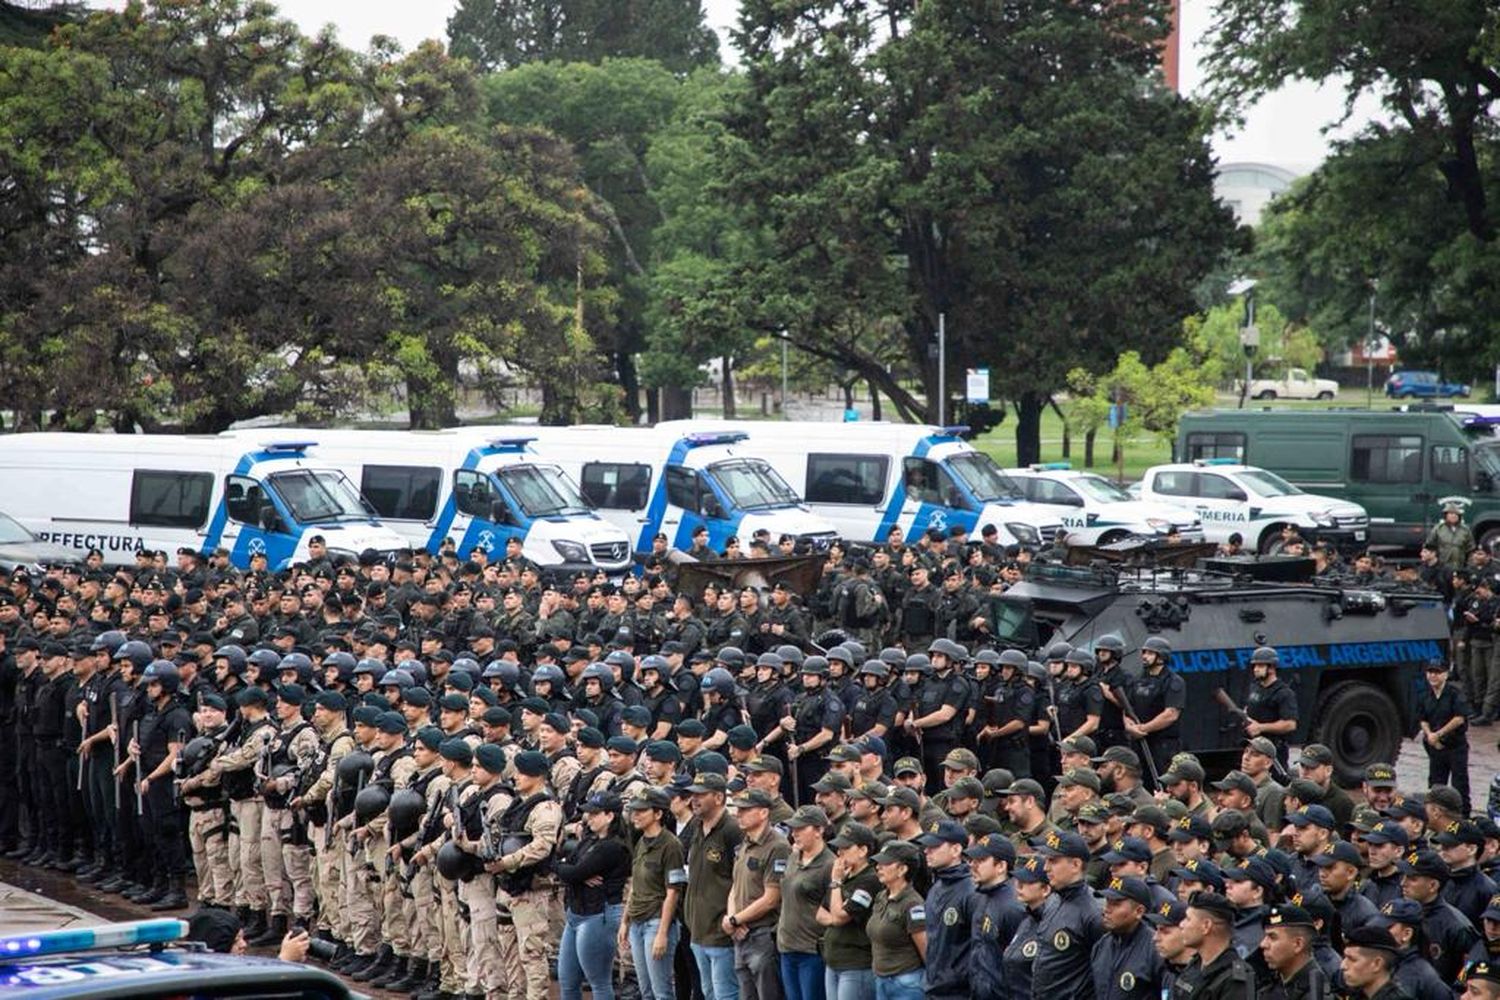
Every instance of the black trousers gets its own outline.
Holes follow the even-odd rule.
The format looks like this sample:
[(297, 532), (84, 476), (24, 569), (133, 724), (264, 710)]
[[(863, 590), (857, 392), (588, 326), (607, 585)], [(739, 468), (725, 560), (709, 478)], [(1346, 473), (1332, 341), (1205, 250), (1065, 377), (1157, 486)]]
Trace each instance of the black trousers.
[(1456, 789), (1462, 797), (1462, 815), (1470, 814), (1469, 747), (1466, 740), (1462, 745), (1436, 749), (1424, 742), (1424, 747), (1429, 759), (1428, 786), (1447, 784)]
[(96, 852), (108, 859), (118, 860), (116, 795), (115, 782), (112, 776), (113, 757), (109, 747), (96, 748), (84, 762), (85, 769), (84, 784), (85, 804)]

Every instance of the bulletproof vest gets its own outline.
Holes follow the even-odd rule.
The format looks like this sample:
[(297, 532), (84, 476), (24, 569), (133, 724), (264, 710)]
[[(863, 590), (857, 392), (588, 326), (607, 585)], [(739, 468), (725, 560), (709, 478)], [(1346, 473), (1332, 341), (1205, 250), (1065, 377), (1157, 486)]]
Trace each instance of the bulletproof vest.
[(839, 588), (835, 596), (836, 618), (844, 628), (861, 629), (872, 627), (877, 620), (875, 615), (861, 615), (858, 610), (859, 592), (870, 585), (862, 580), (855, 578), (849, 580)]
[(392, 773), (395, 763), (402, 758), (411, 756), (411, 751), (409, 747), (403, 746), (387, 753), (375, 763), (374, 772), (371, 779), (372, 784), (382, 784), (389, 790), (394, 791), (394, 780)]
[(484, 822), (483, 805), (496, 796), (509, 791), (508, 787), (501, 782), (497, 782), (459, 805), (459, 816), (466, 839), (480, 841), (484, 833)]
[(792, 710), (795, 721), (794, 738), (800, 744), (820, 732), (823, 713), (827, 704), (828, 693), (821, 689), (814, 693), (805, 693), (798, 696)]
[(311, 728), (311, 724), (306, 722), (300, 722), (290, 730), (280, 734), (273, 738), (270, 747), (270, 756), (269, 765), (273, 768), (279, 765), (292, 765), (296, 763), (291, 753), (291, 746), (302, 731)]
[(934, 634), (936, 629), (936, 620), (934, 610), (930, 600), (931, 590), (920, 591), (912, 590), (902, 604), (902, 630), (905, 634), (915, 636), (929, 636)]
[[(525, 826), (531, 814), (539, 804), (551, 800), (551, 796), (544, 792), (538, 792), (524, 799), (513, 802), (501, 817), (501, 856), (514, 852), (529, 842), (532, 836), (525, 831)], [(536, 876), (550, 872), (555, 862), (554, 853), (549, 851), (548, 856), (540, 862), (522, 866), (515, 871), (501, 875), (497, 881), (501, 889), (512, 895), (530, 890)]]
[[(239, 771), (225, 771), (219, 783), (225, 795), (237, 802), (242, 802), (255, 796), (255, 768), (240, 768)], [(269, 718), (263, 718), (240, 734), (234, 743), (238, 747), (244, 747), (258, 731), (271, 725)]]
[[(409, 787), (423, 797), (423, 801), (427, 803), (427, 792), (433, 781), (442, 774), (442, 767), (434, 765), (424, 774), (417, 775)], [(431, 809), (424, 815), (419, 827), (418, 842), (423, 846), (436, 838), (436, 831), (429, 832), (429, 826), (437, 825), (432, 823), (433, 815), (441, 815), (441, 807), (435, 810)]]
[(588, 796), (588, 792), (593, 782), (600, 773), (605, 770), (605, 765), (601, 764), (589, 769), (582, 770), (576, 775), (567, 792), (564, 804), (565, 818), (570, 821), (577, 819), (582, 805)]

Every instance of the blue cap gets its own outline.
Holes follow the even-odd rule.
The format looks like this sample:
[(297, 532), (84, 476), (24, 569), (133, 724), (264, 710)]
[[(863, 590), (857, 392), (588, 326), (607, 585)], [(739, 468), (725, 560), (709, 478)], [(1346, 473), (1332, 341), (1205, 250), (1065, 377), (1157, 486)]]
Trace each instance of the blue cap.
[(1149, 862), (1152, 858), (1152, 852), (1148, 844), (1140, 838), (1132, 836), (1126, 836), (1111, 843), (1109, 851), (1102, 856), (1100, 860), (1107, 865), (1112, 865), (1124, 862)]
[(1040, 883), (1047, 880), (1042, 858), (1038, 855), (1029, 855), (1018, 859), (1012, 870), (1011, 877), (1022, 882)]
[(884, 759), (887, 754), (887, 746), (882, 737), (874, 735), (868, 735), (861, 738), (856, 742), (864, 752), (876, 755)]
[(950, 819), (931, 821), (922, 834), (913, 839), (915, 843), (923, 847), (931, 847), (947, 843), (956, 844), (967, 844), (969, 839), (967, 833), (960, 824)]
[(1311, 858), (1312, 863), (1319, 867), (1327, 867), (1337, 862), (1344, 862), (1354, 866), (1357, 870), (1364, 865), (1364, 860), (1355, 846), (1347, 841), (1340, 840), (1330, 844), (1326, 851)]

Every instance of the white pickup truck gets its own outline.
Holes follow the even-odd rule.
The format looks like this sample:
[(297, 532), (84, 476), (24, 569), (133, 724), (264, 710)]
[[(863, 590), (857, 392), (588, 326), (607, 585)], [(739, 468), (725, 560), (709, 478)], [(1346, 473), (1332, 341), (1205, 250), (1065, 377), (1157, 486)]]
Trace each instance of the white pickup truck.
[(1281, 379), (1255, 379), (1250, 382), (1248, 397), (1261, 400), (1286, 399), (1323, 399), (1330, 400), (1336, 397), (1339, 385), (1333, 380), (1314, 378), (1301, 368), (1291, 368)]

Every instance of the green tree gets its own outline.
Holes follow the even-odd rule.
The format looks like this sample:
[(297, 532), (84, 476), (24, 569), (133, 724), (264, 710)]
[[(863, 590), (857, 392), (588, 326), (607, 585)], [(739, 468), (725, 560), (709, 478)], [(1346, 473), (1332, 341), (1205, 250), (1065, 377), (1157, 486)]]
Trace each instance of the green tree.
[[(1299, 367), (1311, 370), (1323, 360), (1324, 349), (1316, 333), (1307, 328), (1290, 323), (1275, 305), (1257, 296), (1255, 324), (1259, 332), (1259, 343), (1253, 356), (1255, 378), (1275, 378), (1285, 373), (1287, 368)], [(1236, 302), (1214, 307), (1206, 315), (1190, 317), (1184, 324), (1189, 336), (1202, 338), (1226, 383), (1243, 379), (1246, 359), (1240, 338), (1244, 320), (1243, 303)]]
[[(757, 323), (821, 341), (831, 329), (864, 328), (882, 316), (898, 317), (911, 363), (920, 365), (925, 406), (855, 342), (842, 360), (879, 384), (903, 413), (936, 415), (937, 366), (927, 357), (942, 314), (947, 318), (951, 386), (962, 366), (989, 364), (998, 390), (1017, 404), (1018, 458), (1032, 462), (1039, 452), (1041, 409), (1073, 368), (1106, 369), (1125, 345), (1137, 349), (1148, 363), (1163, 359), (1180, 339), (1182, 318), (1194, 311), (1193, 287), (1232, 243), (1233, 219), (1212, 194), (1213, 169), (1197, 109), (1151, 79), (1167, 25), (1167, 5), (1151, 0), (1084, 6), (1057, 0), (979, 6), (959, 0), (869, 3), (747, 0), (737, 38), (747, 63), (748, 93), (730, 120), (735, 139), (724, 174), (767, 236), (769, 253), (743, 273), (761, 307)], [(851, 309), (868, 318), (862, 325), (842, 321)]]
[(696, 67), (718, 63), (718, 37), (706, 23), (701, 0), (461, 0), (448, 22), (451, 51), (486, 70), (506, 69), (534, 62), (598, 62), (609, 57), (642, 57), (654, 59), (673, 72), (684, 74)]

